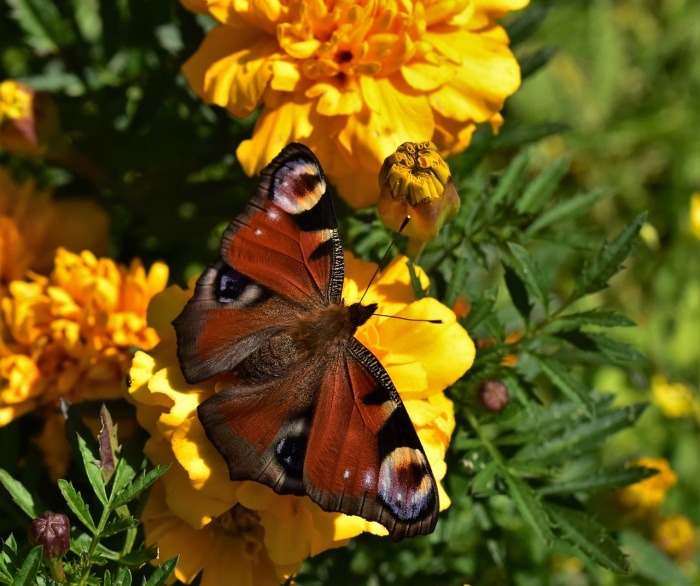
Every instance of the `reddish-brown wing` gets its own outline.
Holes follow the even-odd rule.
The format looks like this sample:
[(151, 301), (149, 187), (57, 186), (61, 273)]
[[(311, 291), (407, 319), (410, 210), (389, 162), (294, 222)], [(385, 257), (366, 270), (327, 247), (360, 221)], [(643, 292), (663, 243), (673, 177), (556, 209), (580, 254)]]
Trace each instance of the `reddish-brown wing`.
[(325, 510), (342, 512), (378, 522), (386, 527), (394, 540), (432, 532), (436, 524), (439, 506), (436, 484), (426, 456), (404, 406), (385, 370), (371, 352), (352, 337), (347, 345), (338, 352), (334, 364), (326, 370), (311, 424), (304, 466), (304, 484), (307, 494)]
[(222, 258), (210, 265), (197, 282), (194, 295), (173, 324), (177, 332), (179, 360), (187, 382), (195, 384), (217, 374), (234, 370), (248, 357), (260, 349), (274, 336), (289, 328), (298, 313), (304, 309), (339, 302), (344, 274), (344, 263), (335, 215), (320, 165), (311, 151), (302, 145), (293, 143), (285, 148), (262, 173), (262, 181), (257, 193), (241, 214), (230, 224), (223, 237), (221, 249)]
[(222, 240), (221, 255), (225, 262), (264, 287), (285, 298), (304, 305), (336, 303), (340, 300), (344, 274), (344, 261), (335, 215), (325, 179), (317, 159), (307, 147), (294, 143), (286, 147), (261, 174), (262, 180), (257, 193), (242, 213), (231, 223)]

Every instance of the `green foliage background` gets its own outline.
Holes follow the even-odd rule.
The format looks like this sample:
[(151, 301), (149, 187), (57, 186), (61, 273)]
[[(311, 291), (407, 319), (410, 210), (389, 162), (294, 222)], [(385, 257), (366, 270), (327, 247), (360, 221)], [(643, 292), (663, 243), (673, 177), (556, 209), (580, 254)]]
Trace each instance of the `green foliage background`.
[[(664, 505), (667, 513), (684, 513), (698, 526), (700, 485), (697, 415), (676, 420), (665, 418), (649, 400), (650, 376), (659, 373), (697, 388), (700, 285), (698, 242), (689, 231), (689, 195), (700, 188), (700, 28), (700, 4), (691, 0), (593, 0), (579, 3), (535, 3), (506, 22), (525, 77), (522, 89), (506, 105), (504, 128), (497, 137), (480, 128), (469, 150), (449, 162), (463, 198), (461, 214), (423, 253), (419, 262), (431, 274), (431, 294), (451, 305), (459, 298), (472, 304), (464, 324), (474, 337), (493, 341), (479, 353), (474, 368), (450, 392), (457, 405), (458, 428), (449, 454), (447, 487), (454, 503), (431, 536), (400, 544), (367, 535), (307, 562), (295, 581), (300, 584), (691, 584), (698, 577), (697, 556), (679, 565), (650, 542), (648, 527), (626, 524), (617, 513), (611, 490), (647, 476), (645, 468), (625, 469), (625, 461), (644, 454), (667, 458), (680, 478)], [(253, 120), (238, 121), (193, 97), (178, 69), (197, 46), (210, 24), (184, 10), (177, 2), (0, 0), (0, 79), (14, 78), (52, 94), (60, 112), (65, 138), (82, 162), (27, 160), (0, 152), (0, 162), (54, 187), (57, 198), (92, 197), (110, 211), (114, 258), (164, 259), (172, 269), (172, 280), (183, 284), (212, 258), (222, 229), (249, 199), (257, 181), (245, 178), (233, 155), (236, 145), (250, 134)], [(45, 488), (38, 465), (17, 466), (19, 456), (34, 462), (28, 426), (19, 421), (1, 430), (2, 451), (0, 466), (58, 508), (61, 496)], [(364, 257), (377, 259), (392, 236), (370, 211), (355, 213), (338, 205), (344, 245)], [(481, 381), (502, 379), (511, 391), (511, 406), (497, 415), (485, 413), (475, 397)], [(20, 551), (30, 551), (22, 539), (26, 518), (2, 495), (0, 535), (15, 534)], [(71, 480), (91, 495), (78, 461)], [(517, 368), (504, 368), (502, 358), (517, 354)], [(628, 269), (613, 277), (623, 263)]]

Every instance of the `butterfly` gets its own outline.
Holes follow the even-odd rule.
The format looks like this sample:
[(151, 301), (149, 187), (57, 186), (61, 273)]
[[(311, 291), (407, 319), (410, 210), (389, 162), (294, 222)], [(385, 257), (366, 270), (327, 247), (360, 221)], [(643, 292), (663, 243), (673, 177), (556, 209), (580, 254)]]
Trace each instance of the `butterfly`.
[(233, 375), (231, 383), (198, 406), (198, 416), (207, 436), (227, 463), (231, 480), (252, 480), (267, 485), (280, 494), (307, 495), (324, 510), (354, 515), (383, 524), (394, 540), (430, 533), (435, 529), (439, 507), (437, 486), (424, 450), (404, 406), (385, 368), (353, 334), (377, 312), (377, 304), (346, 303), (341, 297), (344, 277), (344, 259), (333, 205), (319, 161), (308, 147), (292, 142), (261, 173), (260, 187), (245, 209), (230, 223), (222, 238), (220, 256), (198, 277), (193, 296), (173, 323), (176, 331), (178, 360), (187, 383), (196, 384), (220, 374)]

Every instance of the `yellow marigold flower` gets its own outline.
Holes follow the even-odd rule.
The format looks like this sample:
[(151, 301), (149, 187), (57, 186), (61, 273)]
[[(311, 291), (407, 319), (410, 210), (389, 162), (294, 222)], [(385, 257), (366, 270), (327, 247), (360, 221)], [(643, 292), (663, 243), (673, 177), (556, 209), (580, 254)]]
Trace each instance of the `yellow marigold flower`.
[(441, 157), (434, 144), (430, 142), (418, 143), (403, 143), (392, 155), (385, 159), (379, 174), (380, 196), (377, 204), (379, 215), (383, 223), (397, 232), (406, 218), (410, 214), (411, 220), (403, 232), (409, 239), (409, 256), (416, 256), (425, 243), (429, 242), (437, 236), (443, 224), (450, 221), (456, 217), (461, 203), (448, 166)]
[(685, 560), (691, 557), (695, 551), (697, 536), (695, 527), (685, 515), (673, 515), (661, 520), (656, 526), (654, 532), (654, 540), (660, 548), (674, 558), (680, 560)]
[(0, 146), (7, 151), (24, 156), (35, 156), (44, 154), (50, 141), (59, 134), (59, 120), (56, 108), (49, 95), (41, 92), (36, 92), (24, 84), (13, 80), (0, 81)]
[[(270, 488), (250, 481), (230, 482), (227, 465), (208, 439), (197, 417), (196, 407), (218, 390), (218, 384), (211, 379), (193, 387), (185, 382), (176, 355), (176, 338), (171, 323), (193, 293), (172, 286), (153, 300), (149, 314), (149, 323), (158, 333), (162, 342), (149, 354), (138, 351), (133, 360), (129, 398), (136, 406), (138, 422), (151, 434), (144, 451), (155, 464), (173, 464), (150, 497), (142, 518), (148, 545), (157, 544), (163, 560), (180, 553), (177, 578), (189, 583), (202, 571), (202, 584), (226, 583), (231, 584), (277, 584), (298, 570), (303, 560), (331, 548), (343, 546), (353, 537), (365, 531), (386, 536), (384, 527), (357, 517), (323, 511), (307, 497), (277, 494)], [(441, 509), (451, 504), (440, 483), (446, 472), (444, 457), (455, 425), (453, 407), (442, 391), (472, 366), (475, 345), (455, 320), (453, 312), (433, 299), (415, 300), (405, 257), (398, 257), (388, 266), (368, 292), (367, 299), (379, 303), (378, 313), (414, 318), (442, 319), (444, 324), (414, 323), (383, 317), (374, 317), (358, 329), (357, 337), (374, 352), (389, 373), (403, 399), (438, 482)], [(377, 266), (347, 255), (343, 295), (349, 304), (359, 299)], [(418, 269), (420, 281), (427, 286), (427, 276)]]
[(38, 189), (34, 181), (30, 180), (22, 184), (16, 182), (8, 169), (0, 166), (0, 284), (23, 278), (27, 269), (46, 274), (50, 273), (57, 247), (62, 246), (74, 251), (90, 250), (99, 255), (106, 254), (109, 242), (109, 219), (106, 213), (92, 201), (81, 199), (74, 199), (57, 202), (52, 201), (49, 191)]
[(677, 478), (666, 459), (642, 457), (630, 463), (635, 466), (641, 466), (658, 470), (659, 474), (625, 487), (618, 492), (618, 497), (623, 506), (632, 512), (641, 516), (656, 511), (662, 504), (668, 491), (677, 482)]
[(156, 262), (147, 274), (139, 261), (133, 261), (130, 267), (119, 266), (109, 259), (98, 259), (91, 253), (74, 254), (60, 248), (56, 255), (56, 266), (49, 278), (33, 275), (30, 281), (11, 281), (1, 301), (2, 319), (0, 414), (0, 426), (28, 412), (41, 408), (49, 410), (57, 406), (60, 397), (73, 401), (107, 399), (121, 397), (121, 387), (131, 361), (131, 347), (152, 348), (157, 341), (157, 333), (146, 325), (146, 311), (150, 298), (165, 287), (168, 275), (167, 266)]
[(691, 233), (696, 237), (694, 238), (700, 239), (700, 192), (696, 192), (691, 195), (690, 210), (690, 229)]
[(664, 376), (658, 375), (654, 375), (651, 382), (652, 401), (666, 417), (673, 418), (685, 417), (692, 414), (694, 410), (693, 390), (682, 382), (671, 383)]
[(305, 0), (254, 2), (243, 0), (185, 0), (184, 5), (200, 12), (205, 4), (208, 13), (221, 24), (209, 32), (199, 49), (182, 68), (193, 90), (207, 102), (227, 108), (234, 116), (245, 117), (264, 104), (251, 139), (241, 142), (236, 155), (249, 176), (261, 170), (289, 142), (298, 141), (311, 146), (341, 195), (355, 208), (375, 204), (378, 194), (375, 179), (383, 160), (405, 141), (433, 141), (445, 155), (462, 151), (469, 143), (476, 124), (487, 122), (497, 129), (502, 122), (500, 111), (505, 100), (520, 86), (520, 69), (508, 45), (507, 34), (495, 21), (506, 12), (524, 7), (529, 0), (462, 0), (451, 2), (400, 2), (396, 0), (341, 1)]

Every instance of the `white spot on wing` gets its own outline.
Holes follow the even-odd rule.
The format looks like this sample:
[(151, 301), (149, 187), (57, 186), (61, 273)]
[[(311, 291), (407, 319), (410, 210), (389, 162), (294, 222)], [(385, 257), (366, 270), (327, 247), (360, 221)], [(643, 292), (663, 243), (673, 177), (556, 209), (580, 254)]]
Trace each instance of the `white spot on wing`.
[[(326, 189), (326, 185), (320, 174), (318, 167), (314, 164), (298, 161), (289, 163), (287, 168), (280, 172), (285, 174), (276, 185), (273, 196), (275, 203), (289, 214), (298, 214), (311, 209), (317, 204)], [(302, 177), (313, 176), (316, 180), (312, 190), (299, 192), (306, 182)]]

